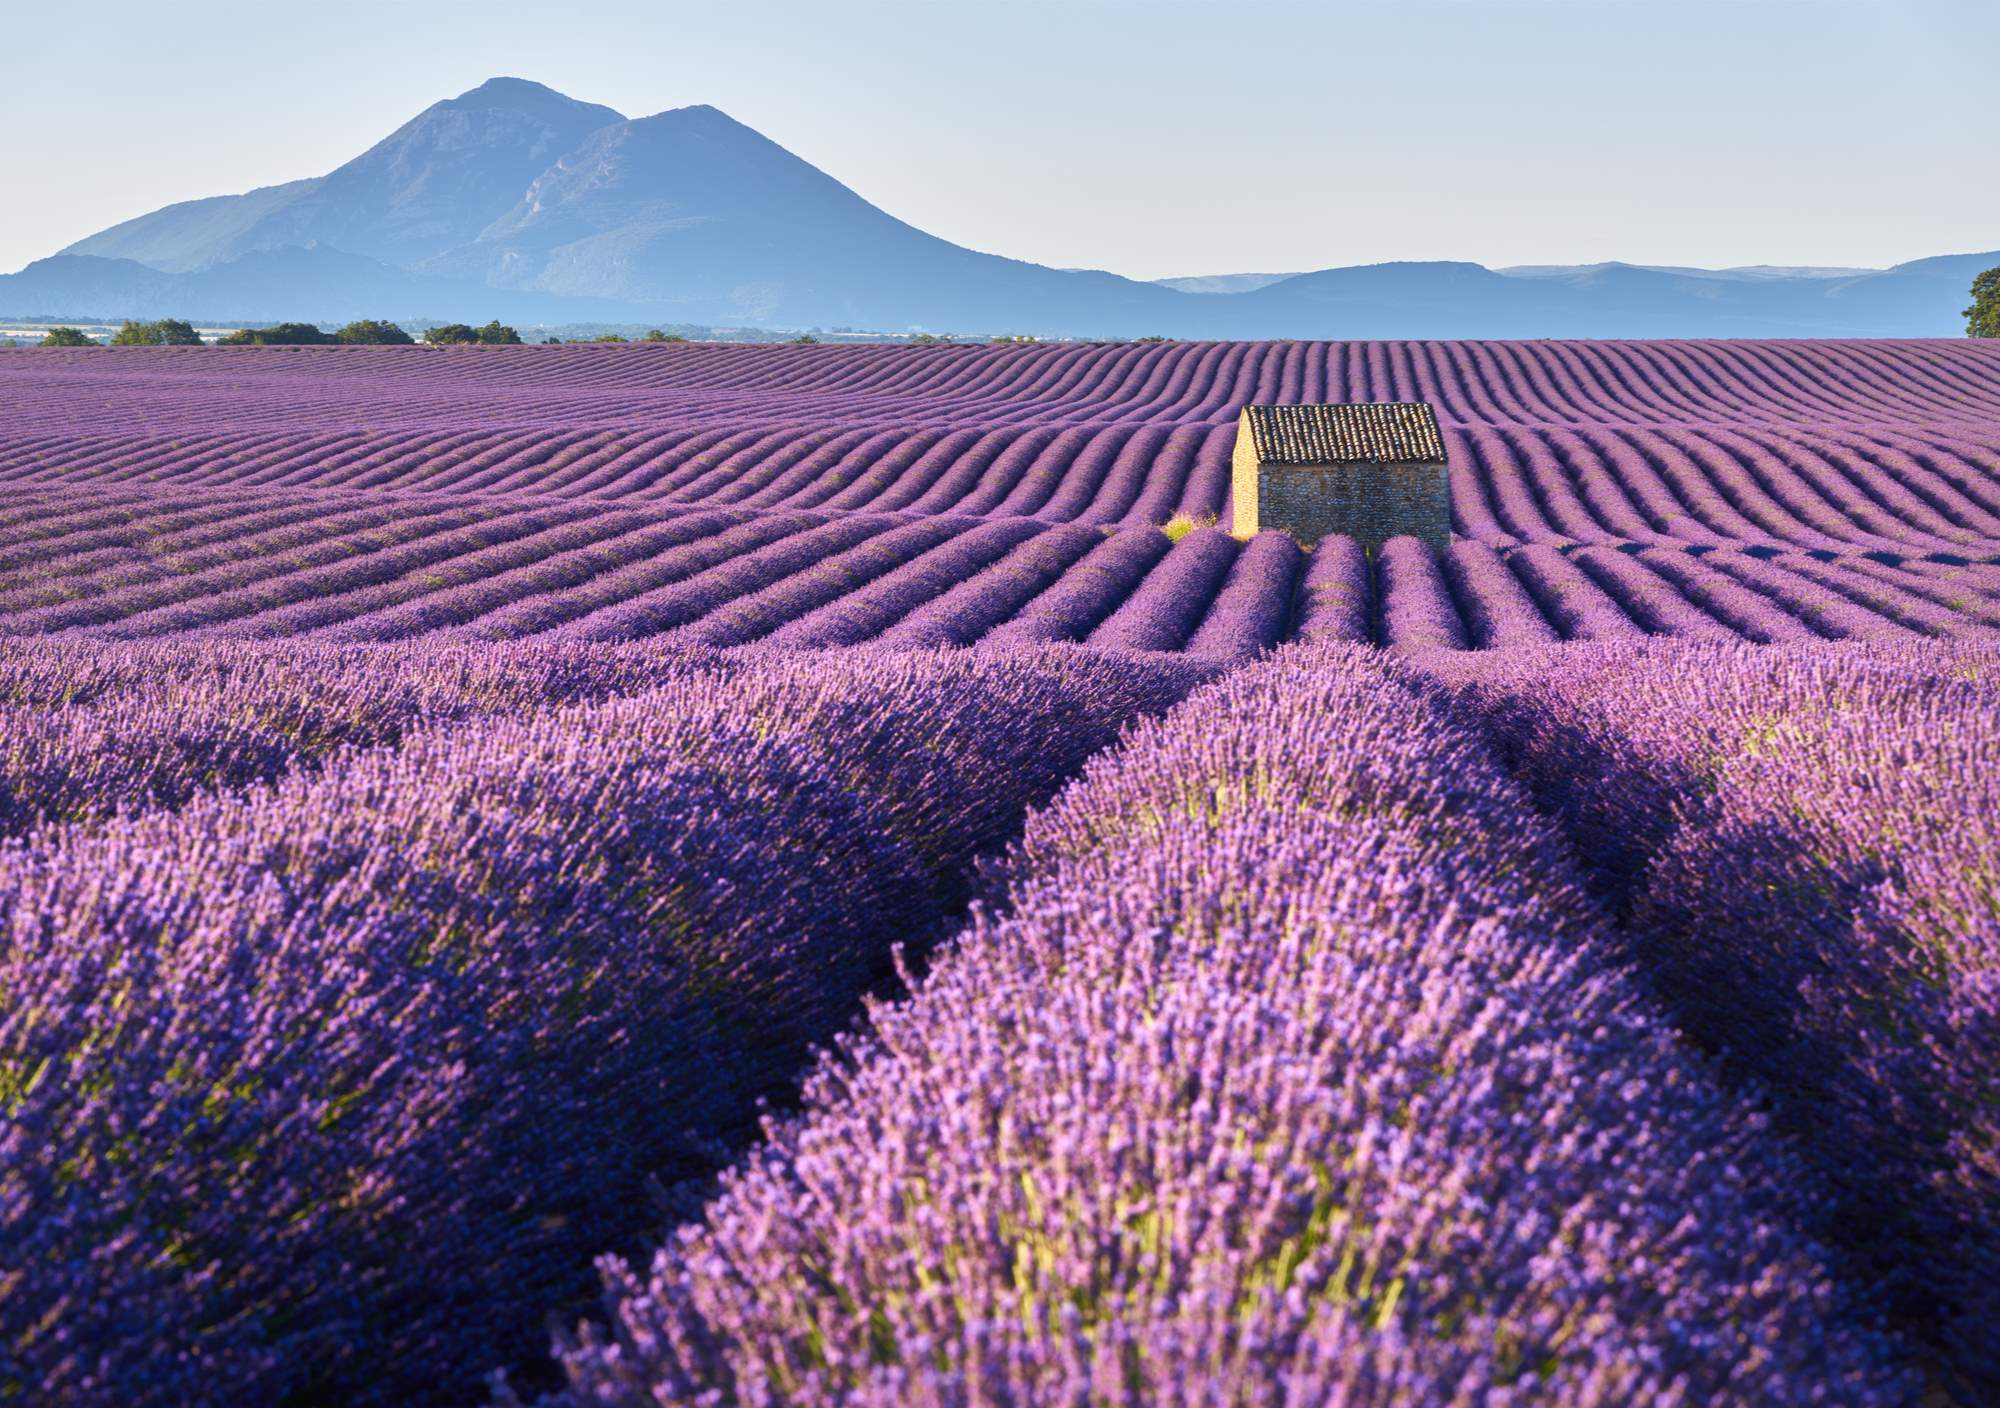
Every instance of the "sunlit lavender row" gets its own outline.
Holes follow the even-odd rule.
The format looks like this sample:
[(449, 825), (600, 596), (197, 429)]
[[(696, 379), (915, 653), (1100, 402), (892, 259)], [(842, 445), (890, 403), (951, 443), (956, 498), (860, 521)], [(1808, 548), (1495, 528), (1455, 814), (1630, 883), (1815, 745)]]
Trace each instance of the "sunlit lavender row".
[[(248, 791), (95, 825), (48, 829), (0, 854), (0, 1071), (8, 1116), (0, 1146), (0, 1240), (8, 1249), (0, 1382), (32, 1401), (136, 1404), (435, 1401), (465, 1396), (489, 1369), (536, 1359), (546, 1316), (579, 1309), (593, 1256), (657, 1225), (647, 1186), (703, 1175), (747, 1133), (757, 1098), (779, 1094), (811, 1041), (828, 1039), (890, 969), (890, 945), (920, 946), (964, 898), (972, 864), (1133, 715), (1166, 708), (1199, 677), (1183, 666), (1056, 649), (1015, 655), (792, 656), (726, 665), (705, 652), (648, 659), (653, 689), (522, 718), (486, 713)], [(380, 692), (492, 703), (491, 680), (439, 685), (463, 660), (421, 661)], [(99, 679), (101, 709), (113, 701), (119, 661)], [(594, 687), (608, 688), (617, 671), (586, 660)]]
[(1630, 958), (1688, 1036), (1723, 1057), (1740, 1082), (1769, 1092), (1780, 1129), (1810, 1155), (1835, 1197), (1815, 1229), (1839, 1248), (1851, 1279), (1884, 1292), (1905, 1323), (1923, 1326), (1967, 1402), (2000, 1390), (2000, 863), (2000, 655), (1990, 647), (1664, 647), (1652, 644), (1466, 657), (1437, 668), (1461, 688), (1522, 780), (1566, 832), (1622, 925)]
[(1643, 989), (1563, 840), (1470, 725), (1414, 673), (1351, 646), (1303, 646), (1205, 688), (1162, 720), (1141, 725), (1030, 824), (1002, 875), (999, 916), (978, 918), (906, 1002), (874, 1008), (869, 1031), (820, 1064), (800, 1115), (779, 1121), (701, 1215), (643, 1261), (607, 1261), (607, 1319), (563, 1340), (568, 1404), (1389, 1403), (1909, 1402), (1916, 1387), (1867, 1305), (1831, 1278), (1814, 1238), (1829, 1194)]

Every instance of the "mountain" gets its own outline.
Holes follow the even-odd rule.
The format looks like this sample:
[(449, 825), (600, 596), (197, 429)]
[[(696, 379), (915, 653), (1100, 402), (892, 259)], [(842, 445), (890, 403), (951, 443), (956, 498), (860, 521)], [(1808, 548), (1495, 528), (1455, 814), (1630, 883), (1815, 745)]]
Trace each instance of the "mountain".
[(1206, 294), (1229, 294), (1249, 291), (1297, 276), (1297, 271), (1289, 273), (1246, 273), (1174, 277), (1152, 280), (1156, 285), (1187, 293)]
[(1881, 270), (1718, 271), (1648, 267), (1619, 263), (1498, 270), (1467, 262), (1400, 262), (1337, 268), (1302, 274), (1204, 301), (1225, 306), (1230, 335), (1267, 337), (1444, 338), (1950, 337), (1963, 334), (1962, 309), (1974, 274), (2000, 264), (2000, 251), (1920, 260)]
[(1140, 282), (1102, 271), (1055, 269), (957, 246), (896, 219), (829, 175), (711, 106), (686, 106), (635, 120), (521, 79), (497, 78), (427, 109), (364, 153), (323, 176), (170, 206), (100, 232), (0, 280), (0, 313), (111, 317), (169, 315), (245, 321), (366, 316), (852, 328), (1055, 335), (1255, 337), (1956, 336), (1971, 275), (2000, 262), (2000, 254), (1948, 256), (1879, 270), (1764, 266), (1710, 270), (1612, 263), (1491, 269), (1465, 262), (1401, 262), (1291, 274), (1225, 274)]
[(1058, 270), (965, 249), (916, 229), (878, 209), (838, 181), (711, 106), (690, 106), (599, 129), (537, 177), (513, 206), (469, 244), (425, 263), (427, 270), (480, 278), (492, 286), (611, 298), (665, 310), (681, 321), (742, 321), (782, 325), (1082, 332), (1147, 329), (1176, 310), (1174, 294), (1112, 275)]
[(394, 317), (430, 321), (483, 321), (495, 317), (519, 324), (618, 323), (632, 316), (628, 306), (600, 300), (498, 290), (418, 273), (322, 246), (256, 250), (226, 263), (188, 272), (166, 272), (129, 260), (64, 254), (37, 261), (16, 275), (0, 276), (0, 305), (19, 317), (77, 321), (182, 317), (206, 324), (280, 321), (299, 308), (312, 320), (343, 322), (393, 311)]
[[(1758, 265), (1711, 269), (1686, 266), (1627, 265), (1655, 273), (1730, 281), (1765, 281), (1787, 279), (1819, 279), (1852, 277), (1881, 272), (1875, 269), (1851, 266), (1788, 266)], [(1585, 266), (1542, 265), (1504, 266), (1493, 271), (1510, 277), (1545, 278), (1561, 278), (1585, 271), (1613, 267), (1610, 263)]]
[[(1715, 337), (1956, 336), (1964, 334), (1962, 314), (1973, 277), (1982, 270), (2000, 264), (2000, 252), (1919, 259), (1884, 270), (1839, 271), (1812, 269), (1794, 273), (1773, 270), (1748, 278), (1745, 271), (1663, 270), (1616, 263), (1579, 267), (1550, 281), (1567, 291), (1578, 306), (1570, 315), (1576, 326), (1592, 328), (1612, 321), (1637, 336)], [(1603, 335), (1587, 331), (1563, 335)]]
[(173, 273), (210, 268), (252, 251), (318, 243), (397, 264), (415, 263), (477, 238), (482, 228), (511, 208), (537, 176), (595, 130), (624, 120), (609, 107), (579, 102), (533, 82), (497, 77), (453, 99), (436, 103), (364, 153), (324, 176), (251, 192), (172, 205), (75, 242), (59, 253), (130, 260)]

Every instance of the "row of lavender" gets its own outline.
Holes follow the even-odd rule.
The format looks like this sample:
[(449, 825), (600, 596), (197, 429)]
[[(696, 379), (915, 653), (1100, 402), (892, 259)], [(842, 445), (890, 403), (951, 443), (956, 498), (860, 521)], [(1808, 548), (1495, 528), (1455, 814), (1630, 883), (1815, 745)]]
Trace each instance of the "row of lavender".
[[(1990, 1293), (2000, 1261), (1996, 986), (2000, 716), (1991, 646), (1643, 644), (1420, 657), (1463, 696), (1447, 702), (1390, 654), (1296, 645), (1141, 732), (1034, 826), (1005, 873), (1007, 919), (978, 922), (912, 1005), (878, 1010), (875, 1036), (821, 1072), (813, 1102), (643, 1278), (617, 1273), (613, 1343), (586, 1336), (565, 1353), (588, 1401), (676, 1401), (709, 1387), (743, 1401), (1213, 1400), (1482, 1399), (1509, 1388), (1557, 1401), (1898, 1401), (1909, 1386), (1881, 1363), (1919, 1356), (1972, 1402), (2000, 1384)], [(725, 1152), (684, 1132), (734, 1129), (881, 972), (888, 943), (934, 930), (964, 895), (971, 862), (1130, 716), (1166, 706), (1197, 673), (1103, 653), (723, 656), (662, 646), (364, 647), (16, 644), (4, 651), (12, 795), (71, 801), (9, 822), (32, 839), (0, 854), (5, 993), (34, 995), (0, 1014), (0, 1234), (13, 1278), (0, 1312), (0, 1384), (59, 1402), (450, 1398), (482, 1368), (526, 1360), (539, 1314), (576, 1303), (587, 1260), (642, 1231), (646, 1174), (696, 1174)], [(1879, 1289), (1913, 1351), (1878, 1344), (1813, 1269), (1819, 1241), (1845, 1287)], [(1726, 1096), (1666, 1023), (1719, 1054)], [(1740, 1100), (1773, 1100), (1775, 1132), (1746, 1124)], [(1353, 601), (1326, 582), (1315, 610), (1336, 621)], [(1529, 797), (1569, 833), (1579, 870)], [(193, 795), (277, 777), (244, 797)]]
[(1848, 1278), (1881, 1290), (1899, 1321), (1922, 1335), (1959, 1403), (2000, 1398), (2000, 788), (2000, 655), (1991, 648), (1666, 646), (1657, 644), (1441, 658), (1432, 666), (1456, 685), (1514, 770), (1577, 844), (1647, 986), (1687, 1034), (1722, 1056), (1736, 1081), (1767, 1094), (1782, 1132), (1808, 1153), (1831, 1195), (1812, 1230), (1838, 1248)]
[(691, 418), (714, 420), (751, 406), (783, 408), (783, 419), (829, 422), (857, 412), (898, 415), (917, 405), (937, 424), (1048, 423), (1071, 419), (1125, 423), (1224, 423), (1246, 402), (1428, 400), (1448, 422), (1554, 424), (1809, 422), (1992, 423), (2000, 414), (2000, 357), (1977, 341), (1273, 342), (977, 347), (803, 347), (323, 348), (52, 350), (0, 357), (21, 430), (59, 432), (76, 424), (75, 400), (91, 399), (112, 422), (143, 422), (163, 430), (197, 430), (221, 420), (239, 428), (309, 423), (327, 408), (371, 404), (393, 421), (395, 406), (439, 425), (541, 422), (543, 408), (556, 408), (556, 421), (587, 425), (636, 405), (676, 407)]
[[(1201, 676), (1197, 668), (1064, 649), (988, 655), (717, 656), (696, 650), (624, 653), (545, 647), (402, 653), (315, 653), (193, 649), (176, 694), (159, 697), (160, 648), (125, 646), (7, 658), (13, 717), (98, 712), (108, 731), (69, 734), (86, 751), (140, 743), (165, 708), (215, 705), (264, 733), (239, 755), (204, 748), (137, 815), (107, 820), (106, 776), (65, 779), (87, 793), (0, 855), (0, 1396), (26, 1402), (123, 1405), (468, 1401), (485, 1371), (538, 1358), (545, 1315), (582, 1309), (594, 1254), (634, 1243), (662, 1214), (647, 1188), (703, 1175), (750, 1131), (759, 1098), (782, 1093), (807, 1049), (847, 1022), (862, 991), (888, 978), (891, 944), (919, 947), (963, 904), (973, 864), (1134, 715), (1164, 709)], [(191, 783), (276, 783), (189, 798)]]
[(395, 747), (408, 735), (483, 716), (526, 719), (552, 710), (656, 689), (687, 672), (690, 651), (669, 646), (558, 644), (340, 646), (328, 644), (167, 641), (120, 643), (35, 638), (0, 643), (0, 839), (182, 807), (203, 793), (237, 791), (317, 768), (348, 751)]
[[(1302, 646), (1210, 685), (1163, 719), (1142, 725), (1039, 815), (997, 879), (1004, 908), (975, 918), (906, 1001), (871, 1006), (871, 1027), (820, 1062), (800, 1114), (779, 1119), (700, 1215), (638, 1263), (606, 1258), (606, 1322), (561, 1339), (566, 1405), (740, 1404), (1917, 1403), (1927, 1355), (1964, 1374), (1979, 1363), (1932, 1320), (1881, 1327), (1867, 1277), (1817, 1243), (1849, 1207), (1787, 1113), (1767, 1128), (1754, 1082), (1722, 1070), (1675, 1031), (1685, 1005), (1625, 963), (1635, 938), (1616, 928), (1574, 853), (1488, 746), (1484, 719), (1392, 657), (1341, 646)], [(1603, 740), (1692, 737), (1667, 686), (1736, 702), (1700, 744), (1721, 753), (1716, 822), (1688, 821), (1687, 938), (1753, 1029), (1815, 997), (1756, 961), (1771, 922), (1732, 940), (1753, 880), (1881, 845), (1875, 826), (1899, 815), (1899, 857), (1883, 914), (1995, 924), (1991, 867), (1953, 876), (1996, 838), (1953, 838), (1964, 799), (1943, 782), (1957, 763), (2000, 777), (2000, 718), (1983, 655), (1695, 647), (1556, 652), (1495, 673), (1513, 695), (1534, 693), (1604, 716)], [(1925, 1043), (1896, 1055), (1889, 1013), (1848, 1010), (1856, 967), (1901, 951), (1895, 974), (1923, 981), (1936, 934), (1875, 933), (1822, 1007), (1856, 1070), (1935, 1071), (1934, 1088), (1994, 1108), (1991, 964), (1958, 941), (1954, 1036), (1986, 1042), (1945, 1066)], [(1593, 758), (1531, 749), (1537, 790), (1567, 780), (1566, 823), (1583, 812), (1667, 862), (1659, 789), (1592, 788)], [(1757, 774), (1757, 710), (1804, 711), (1832, 684), (1857, 689), (1854, 721), (1770, 783)], [(1908, 1270), (1964, 1295), (1997, 1230), (1990, 1190), (1965, 1189), (1960, 1228), (1976, 1249), (1889, 1242)], [(1874, 775), (1937, 747), (1924, 781), (1857, 798), (1848, 768)], [(1763, 833), (1719, 818), (1809, 798), (1801, 829)], [(1935, 1169), (1936, 1146), (1919, 1141), (1880, 1181)], [(1957, 1327), (1992, 1344), (1994, 1320), (1969, 1313)], [(1992, 1155), (1987, 1127), (1962, 1124), (1967, 1144)], [(1894, 1104), (1871, 1117), (1891, 1146)]]
[[(775, 419), (770, 407), (662, 426), (637, 409), (628, 427), (577, 426), (544, 407), (540, 421), (504, 428), (386, 429), (363, 403), (330, 408), (319, 430), (249, 435), (215, 427), (169, 438), (94, 419), (63, 435), (0, 441), (0, 480), (106, 488), (170, 482), (175, 486), (542, 495), (633, 502), (790, 509), (1028, 516), (1057, 521), (1159, 523), (1174, 513), (1226, 514), (1233, 425), (938, 426), (919, 411), (893, 425), (853, 428), (836, 422)], [(1865, 425), (1773, 427), (1529, 427), (1474, 424), (1446, 428), (1456, 532), (1493, 541), (1723, 543), (1800, 549), (1989, 552), (2000, 539), (2000, 453), (1991, 434)]]
[[(537, 498), (156, 494), (121, 500), (73, 491), (13, 506), (0, 524), (0, 635), (309, 640), (327, 642), (665, 639), (708, 646), (963, 645), (1031, 639), (1245, 659), (1295, 634), (1417, 647), (1477, 648), (1646, 635), (1734, 636), (1758, 641), (1886, 635), (1984, 636), (2000, 626), (2000, 564), (1950, 557), (1845, 556), (1601, 544), (1574, 547), (1458, 541), (1441, 555), (1408, 540), (1390, 544), (1370, 564), (1348, 539), (1327, 539), (1308, 556), (1277, 532), (1241, 543), (1212, 526), (1175, 539), (1150, 526), (1113, 530), (1032, 520), (615, 507)], [(1331, 592), (1348, 605), (1333, 616), (1320, 609)]]

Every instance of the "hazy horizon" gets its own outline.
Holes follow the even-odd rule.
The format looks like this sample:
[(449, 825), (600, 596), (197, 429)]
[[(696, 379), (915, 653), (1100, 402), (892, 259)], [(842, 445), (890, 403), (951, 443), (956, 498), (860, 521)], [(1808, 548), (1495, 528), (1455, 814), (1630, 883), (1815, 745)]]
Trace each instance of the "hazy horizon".
[(1605, 262), (1721, 268), (1750, 265), (1883, 267), (1919, 257), (2000, 248), (2000, 183), (1979, 180), (2000, 100), (1979, 69), (2000, 45), (2000, 10), (1949, 0), (1888, 6), (1861, 1), (1421, 0), (1213, 7), (1100, 0), (1073, 5), (763, 4), (723, 12), (602, 0), (555, 13), (520, 3), (303, 5), (200, 0), (166, 9), (106, 1), (9, 17), (31, 71), (10, 82), (16, 140), (0, 151), (0, 175), (16, 213), (0, 230), (0, 271), (11, 271), (104, 227), (167, 204), (318, 175), (356, 155), (430, 104), (504, 73), (637, 116), (698, 102), (720, 107), (914, 226), (970, 247), (1058, 267), (1101, 268), (1143, 279), (1459, 258), (1497, 267)]

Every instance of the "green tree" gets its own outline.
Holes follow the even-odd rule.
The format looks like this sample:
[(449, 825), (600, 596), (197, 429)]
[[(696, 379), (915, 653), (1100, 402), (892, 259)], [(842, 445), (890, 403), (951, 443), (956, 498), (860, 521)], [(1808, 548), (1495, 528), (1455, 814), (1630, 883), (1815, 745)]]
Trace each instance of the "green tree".
[(620, 334), (613, 332), (608, 332), (597, 335), (589, 340), (599, 343), (623, 343), (627, 340)]
[(95, 340), (76, 327), (65, 326), (47, 328), (44, 338), (39, 345), (45, 347), (88, 347), (97, 345)]
[(225, 345), (270, 345), (299, 346), (322, 345), (332, 342), (334, 338), (312, 323), (287, 322), (259, 328), (239, 329), (218, 340)]
[(523, 340), (517, 330), (493, 320), (477, 329), (477, 341), (485, 345), (522, 344)]
[(810, 345), (815, 345), (819, 343), (819, 338), (810, 333), (806, 333), (790, 339), (789, 342), (793, 344)]
[(1967, 335), (1973, 338), (2000, 338), (2000, 266), (1985, 271), (1976, 276), (1971, 287), (1973, 302), (1964, 312), (1967, 322)]
[(941, 335), (923, 332), (911, 335), (908, 339), (907, 345), (914, 346), (934, 346), (951, 345), (953, 339), (948, 335)]
[(457, 345), (475, 343), (480, 340), (478, 330), (460, 322), (432, 327), (423, 333), (423, 342), (432, 345)]
[(367, 319), (350, 322), (332, 335), (335, 342), (345, 344), (390, 345), (414, 345), (414, 339), (396, 323)]
[(174, 318), (151, 322), (125, 321), (111, 340), (112, 346), (201, 345), (202, 339), (189, 323)]

